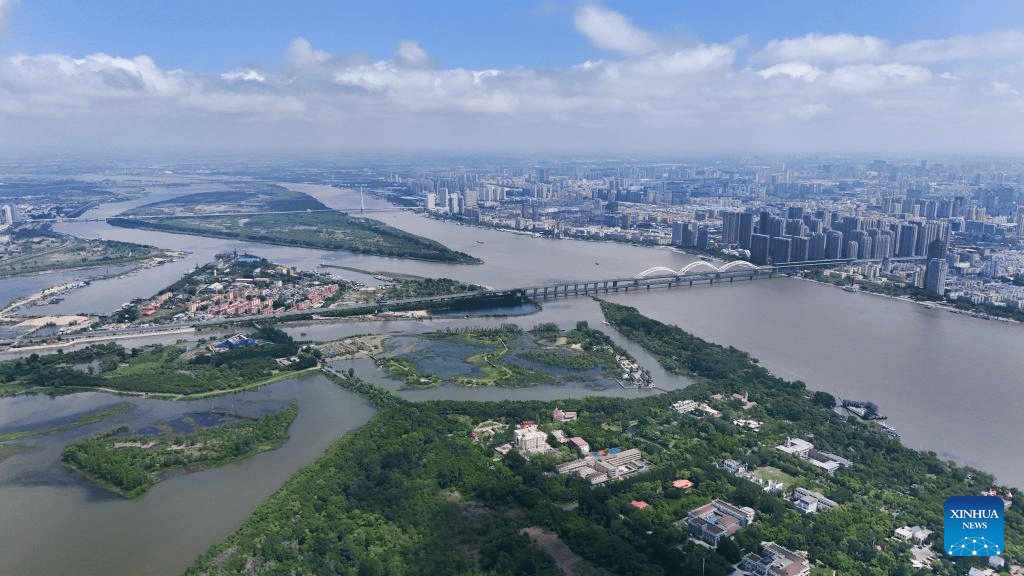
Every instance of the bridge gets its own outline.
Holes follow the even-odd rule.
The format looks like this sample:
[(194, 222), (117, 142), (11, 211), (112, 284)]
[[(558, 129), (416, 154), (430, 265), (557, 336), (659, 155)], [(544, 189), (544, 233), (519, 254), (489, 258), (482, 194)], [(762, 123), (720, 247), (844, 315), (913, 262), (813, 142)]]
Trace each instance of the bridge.
[(678, 270), (660, 266), (652, 267), (638, 273), (631, 277), (569, 282), (522, 288), (525, 294), (535, 299), (540, 299), (636, 291), (662, 287), (668, 288), (698, 284), (732, 283), (738, 280), (768, 279), (782, 273), (777, 267), (769, 266), (761, 267), (742, 260), (733, 261), (719, 267), (712, 263), (701, 260), (689, 264)]
[[(648, 268), (630, 277), (568, 282), (522, 288), (525, 294), (535, 299), (541, 299), (636, 291), (662, 287), (667, 288), (700, 284), (733, 283), (738, 280), (747, 281), (758, 279), (768, 279), (794, 271), (812, 268), (824, 268), (847, 264), (866, 263), (879, 263), (881, 259), (867, 260), (844, 258), (826, 260), (794, 262), (775, 265), (759, 266), (743, 260), (732, 261), (719, 266), (703, 260), (695, 261), (677, 270), (662, 266)], [(890, 258), (892, 262), (922, 260), (921, 256), (920, 257)]]

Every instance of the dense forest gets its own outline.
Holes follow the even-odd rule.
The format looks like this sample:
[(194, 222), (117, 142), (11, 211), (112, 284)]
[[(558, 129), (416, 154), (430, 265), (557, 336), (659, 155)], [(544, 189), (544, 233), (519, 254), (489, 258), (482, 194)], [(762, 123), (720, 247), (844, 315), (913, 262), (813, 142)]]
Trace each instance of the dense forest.
[[(62, 352), (43, 356), (33, 354), (26, 358), (0, 362), (0, 394), (14, 394), (32, 391), (60, 394), (95, 388), (113, 389), (118, 391), (175, 394), (184, 395), (230, 389), (266, 380), (279, 373), (288, 373), (317, 366), (319, 352), (303, 349), (286, 333), (271, 326), (264, 326), (249, 335), (259, 344), (214, 353), (201, 350), (187, 350), (181, 345), (154, 345), (128, 350), (114, 343), (94, 345), (72, 352)], [(297, 360), (282, 368), (275, 359), (294, 356)]]
[(190, 434), (172, 434), (154, 435), (132, 434), (125, 426), (102, 435), (67, 444), (63, 450), (62, 462), (91, 480), (128, 498), (134, 498), (142, 495), (159, 480), (162, 474), (186, 468), (192, 469), (213, 467), (276, 448), (288, 438), (287, 431), (297, 413), (297, 406), (293, 404), (285, 408), (253, 419), (243, 419), (209, 427), (201, 427)]
[[(976, 494), (994, 486), (991, 475), (939, 459), (935, 454), (909, 450), (865, 423), (842, 421), (830, 408), (830, 397), (774, 377), (742, 351), (709, 343), (622, 306), (603, 304), (606, 317), (621, 332), (649, 349), (668, 369), (695, 377), (696, 383), (682, 391), (636, 399), (591, 397), (557, 402), (409, 402), (352, 377), (337, 382), (370, 398), (380, 411), (366, 426), (336, 442), (320, 460), (300, 471), (248, 519), (239, 530), (199, 559), (188, 574), (409, 574), (520, 575), (561, 573), (554, 559), (529, 542), (522, 531), (539, 528), (549, 530), (590, 568), (620, 575), (731, 574), (740, 555), (770, 540), (807, 553), (818, 574), (880, 575), (933, 573), (910, 568), (909, 545), (890, 539), (896, 526), (919, 524), (937, 531), (931, 540), (941, 550), (942, 506), (947, 496)], [(498, 457), (492, 446), (511, 440), (511, 426), (532, 419), (544, 430), (582, 436), (596, 448), (638, 448), (652, 466), (624, 480), (592, 488), (579, 477), (553, 474), (555, 462), (574, 457), (553, 442), (554, 453)], [(679, 522), (688, 512), (718, 497), (757, 510), (755, 523), (715, 550), (693, 543)], [(822, 492), (840, 504), (835, 509), (804, 516), (780, 493), (767, 492), (750, 480), (726, 472), (719, 464), (727, 457), (787, 479), (787, 490), (799, 485)], [(831, 476), (805, 461), (773, 449), (788, 436), (811, 438), (816, 445), (855, 462)], [(1024, 559), (1024, 516), (1012, 505), (1005, 514), (1008, 561)], [(670, 405), (681, 398), (710, 402), (723, 413), (720, 418), (679, 415)], [(981, 558), (950, 560), (939, 553), (933, 572), (951, 576), (983, 563)], [(472, 432), (484, 420), (510, 425), (492, 437), (474, 440)], [(580, 412), (576, 422), (552, 421), (555, 406)], [(732, 424), (734, 418), (750, 418), (765, 422), (757, 432)], [(728, 394), (743, 392), (757, 405), (745, 408)], [(690, 479), (694, 487), (683, 491), (672, 484), (678, 478)], [(629, 504), (636, 499), (649, 504), (642, 511)]]

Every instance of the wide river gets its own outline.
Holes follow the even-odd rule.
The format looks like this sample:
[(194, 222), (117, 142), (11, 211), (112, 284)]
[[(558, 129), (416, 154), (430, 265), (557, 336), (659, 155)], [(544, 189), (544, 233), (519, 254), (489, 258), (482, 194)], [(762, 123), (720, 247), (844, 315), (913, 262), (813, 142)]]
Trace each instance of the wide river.
[[(1000, 482), (1024, 488), (1024, 462), (1005, 448), (1021, 444), (1024, 399), (1017, 391), (1024, 368), (1024, 326), (975, 318), (867, 294), (849, 294), (834, 287), (793, 279), (780, 279), (614, 295), (609, 298), (713, 341), (748, 351), (776, 374), (843, 397), (877, 402), (907, 445), (995, 473)], [(108, 497), (59, 471), (59, 447), (71, 435), (109, 428), (111, 422), (39, 442), (52, 448), (18, 455), (0, 464), (0, 518), (16, 518), (20, 531), (0, 545), (0, 574), (76, 573), (93, 574), (177, 573), (208, 546), (235, 528), (252, 508), (301, 465), (313, 460), (333, 439), (370, 417), (365, 404), (318, 380), (314, 387), (270, 388), (267, 394), (326, 394), (338, 397), (300, 410), (291, 441), (279, 450), (231, 467), (171, 478), (139, 501), (125, 502)], [(373, 217), (484, 259), (483, 266), (450, 265), (254, 244), (116, 228), (97, 222), (61, 224), (61, 230), (75, 235), (139, 242), (193, 253), (185, 260), (126, 277), (97, 282), (71, 293), (59, 304), (33, 309), (53, 313), (108, 312), (134, 297), (147, 297), (178, 278), (181, 273), (227, 250), (251, 251), (275, 261), (311, 270), (320, 263), (455, 279), (504, 288), (558, 281), (626, 277), (652, 266), (680, 268), (695, 258), (669, 249), (539, 238), (436, 221), (408, 212), (382, 212)], [(549, 320), (569, 328), (582, 318), (605, 330), (650, 368), (658, 385), (672, 390), (687, 383), (659, 369), (650, 357), (603, 325), (597, 304), (588, 297), (545, 302), (542, 312), (517, 319), (525, 327)], [(509, 319), (453, 319), (359, 323), (312, 324), (289, 329), (297, 336), (321, 339), (364, 333), (405, 333), (468, 325), (493, 325)], [(571, 398), (589, 394), (637, 395), (635, 391), (610, 389), (598, 392), (571, 386), (508, 391), (444, 388), (405, 394), (411, 398), (467, 398), (496, 400), (508, 398)], [(36, 414), (49, 414), (68, 399), (0, 400), (0, 431), (7, 429), (29, 403)], [(338, 208), (358, 205), (358, 196), (329, 187), (295, 186)], [(299, 443), (302, 426), (321, 426), (314, 409), (341, 419), (327, 436)], [(368, 361), (340, 364), (355, 367), (360, 376), (389, 385)], [(293, 463), (255, 473), (244, 468), (280, 458)], [(100, 207), (90, 215), (110, 215), (138, 202)], [(96, 405), (116, 401), (101, 395), (85, 395)], [(366, 279), (339, 269), (328, 269), (344, 277)], [(386, 206), (368, 199), (367, 207)], [(180, 411), (198, 411), (189, 404)]]
[[(114, 419), (64, 432), (56, 432), (19, 442), (30, 449), (0, 463), (0, 517), (5, 528), (0, 544), (0, 573), (6, 576), (55, 574), (100, 575), (178, 575), (212, 544), (236, 530), (245, 518), (300, 468), (318, 458), (333, 441), (368, 421), (375, 411), (368, 403), (318, 374), (248, 392), (189, 402), (129, 399), (134, 409)], [(290, 439), (281, 447), (237, 463), (198, 472), (170, 476), (137, 500), (126, 500), (103, 491), (65, 469), (58, 461), (65, 443), (124, 425), (136, 429), (175, 419), (182, 414), (215, 410), (255, 416), (291, 403), (298, 402), (298, 414), (289, 431)], [(0, 399), (0, 431), (7, 432), (49, 421), (58, 424), (124, 400), (107, 394), (87, 393), (61, 397), (27, 396)]]

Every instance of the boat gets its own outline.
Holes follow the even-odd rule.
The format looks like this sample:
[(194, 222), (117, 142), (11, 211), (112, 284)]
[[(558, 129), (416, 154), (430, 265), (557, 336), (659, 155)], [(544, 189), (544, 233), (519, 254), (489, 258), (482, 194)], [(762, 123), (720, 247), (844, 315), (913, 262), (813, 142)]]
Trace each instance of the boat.
[(891, 438), (899, 438), (899, 433), (892, 426), (882, 423), (879, 426), (881, 430), (885, 433)]
[(842, 288), (844, 291), (854, 293), (858, 292), (859, 290), (858, 286), (854, 285), (847, 285)]

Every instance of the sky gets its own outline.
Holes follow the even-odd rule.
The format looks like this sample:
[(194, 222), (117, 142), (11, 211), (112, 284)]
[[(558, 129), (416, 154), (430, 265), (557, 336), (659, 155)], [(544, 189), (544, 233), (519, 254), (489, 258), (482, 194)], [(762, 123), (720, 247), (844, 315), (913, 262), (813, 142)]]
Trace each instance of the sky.
[(352, 2), (340, 0), (205, 0), (0, 0), (0, 151), (27, 149), (204, 149), (433, 150), (800, 153), (815, 152), (1024, 154), (1024, 14), (1016, 0), (827, 2), (803, 0), (485, 2)]

